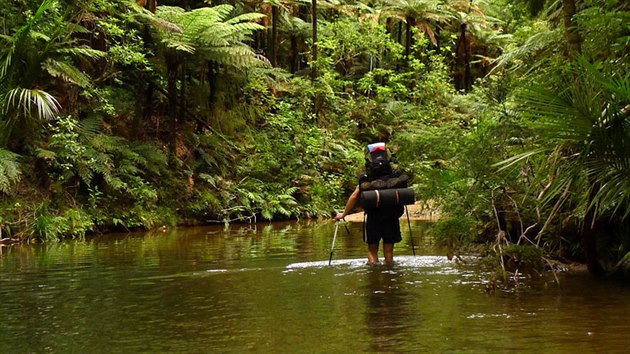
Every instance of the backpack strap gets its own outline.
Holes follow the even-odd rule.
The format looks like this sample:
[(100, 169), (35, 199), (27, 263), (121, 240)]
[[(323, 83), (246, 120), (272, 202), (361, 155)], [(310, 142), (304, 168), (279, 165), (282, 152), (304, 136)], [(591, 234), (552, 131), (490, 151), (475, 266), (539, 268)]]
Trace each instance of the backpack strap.
[(366, 241), (366, 231), (367, 227), (366, 224), (367, 214), (364, 210), (364, 217), (362, 231), (362, 237), (365, 244)]

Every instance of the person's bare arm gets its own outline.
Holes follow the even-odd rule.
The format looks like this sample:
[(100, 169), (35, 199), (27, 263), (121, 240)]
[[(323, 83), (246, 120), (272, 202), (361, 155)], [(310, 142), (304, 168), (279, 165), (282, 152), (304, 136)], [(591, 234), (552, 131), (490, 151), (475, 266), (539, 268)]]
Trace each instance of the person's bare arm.
[(341, 220), (353, 210), (358, 200), (359, 200), (360, 194), (359, 186), (358, 185), (348, 199), (345, 207), (343, 212), (339, 213), (335, 216), (335, 220), (337, 221)]

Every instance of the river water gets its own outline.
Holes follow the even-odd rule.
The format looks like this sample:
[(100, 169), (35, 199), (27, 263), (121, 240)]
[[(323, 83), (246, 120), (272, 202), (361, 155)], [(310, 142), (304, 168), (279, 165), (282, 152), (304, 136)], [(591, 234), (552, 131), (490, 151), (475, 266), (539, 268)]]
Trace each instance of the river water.
[(0, 353), (352, 353), (356, 352), (503, 353), (628, 353), (630, 322), (630, 287), (607, 281), (596, 281), (587, 276), (559, 274), (560, 284), (556, 284), (551, 276), (506, 290), (487, 291), (487, 276), (472, 267), (451, 262), (433, 248), (424, 233), (427, 225), (416, 221), (412, 226), (417, 255), (413, 256), (407, 231), (396, 249), (395, 266), (368, 266), (359, 223), (339, 228), (332, 264), (328, 265), (334, 229), (332, 222), (295, 222), (222, 227), (189, 228), (147, 233), (105, 235), (87, 240), (39, 245), (16, 245), (0, 248)]

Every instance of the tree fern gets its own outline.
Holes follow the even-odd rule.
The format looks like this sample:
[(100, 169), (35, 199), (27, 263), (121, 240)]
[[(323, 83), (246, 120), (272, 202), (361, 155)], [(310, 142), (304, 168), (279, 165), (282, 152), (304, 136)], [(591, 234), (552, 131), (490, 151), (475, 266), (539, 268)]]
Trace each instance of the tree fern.
[(7, 193), (11, 192), (11, 184), (19, 181), (21, 173), (19, 163), (18, 161), (19, 155), (3, 149), (0, 149), (0, 192)]
[[(208, 7), (185, 11), (181, 8), (170, 6), (159, 6), (155, 17), (168, 22), (173, 26), (153, 26), (158, 32), (165, 47), (179, 52), (197, 55), (203, 60), (211, 60), (221, 64), (240, 67), (251, 66), (263, 66), (267, 64), (261, 57), (255, 54), (251, 47), (244, 43), (253, 32), (263, 29), (262, 25), (253, 22), (265, 16), (255, 13), (249, 13), (229, 18), (234, 10), (232, 5), (223, 4), (213, 7)], [(180, 29), (182, 31), (176, 31), (172, 28)], [(152, 25), (157, 22), (151, 21)]]

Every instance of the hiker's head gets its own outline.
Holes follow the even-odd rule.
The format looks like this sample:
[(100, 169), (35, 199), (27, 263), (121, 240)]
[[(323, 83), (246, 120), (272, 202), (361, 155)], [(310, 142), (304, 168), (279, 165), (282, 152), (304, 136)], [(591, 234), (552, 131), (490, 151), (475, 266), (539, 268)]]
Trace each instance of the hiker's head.
[(366, 175), (372, 178), (384, 176), (388, 175), (392, 173), (392, 169), (390, 163), (388, 159), (388, 153), (384, 142), (369, 144), (366, 149), (366, 154), (369, 158), (366, 157), (366, 161), (365, 165), (366, 169)]
[(369, 156), (371, 161), (374, 162), (383, 161), (387, 161), (388, 159), (387, 149), (385, 143), (383, 142), (379, 142), (367, 145), (366, 151)]

